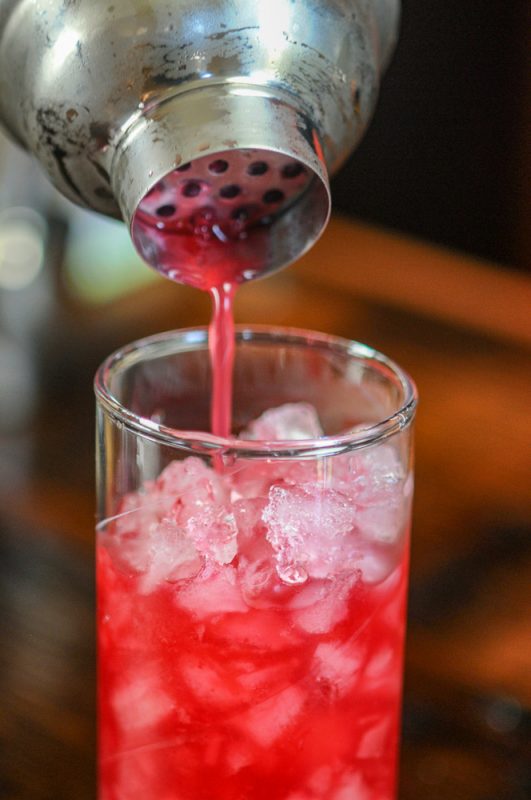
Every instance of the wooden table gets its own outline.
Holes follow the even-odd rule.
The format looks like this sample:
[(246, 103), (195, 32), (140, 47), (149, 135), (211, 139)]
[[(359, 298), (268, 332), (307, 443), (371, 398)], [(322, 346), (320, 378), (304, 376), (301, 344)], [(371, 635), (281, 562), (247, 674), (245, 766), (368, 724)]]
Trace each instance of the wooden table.
[[(237, 309), (238, 320), (309, 327), (363, 340), (392, 356), (416, 378), (421, 398), (417, 428), (417, 478), (400, 800), (523, 800), (531, 796), (531, 545), (529, 519), (531, 359), (531, 280), (452, 253), (337, 218), (316, 248), (298, 266), (241, 291)], [(209, 305), (199, 293), (160, 283), (103, 311), (91, 312), (66, 302), (58, 325), (40, 342), (41, 401), (34, 421), (21, 432), (0, 437), (0, 636), (0, 797), (12, 800), (85, 800), (95, 795), (94, 769), (93, 484), (93, 423), (91, 378), (98, 361), (121, 342), (156, 330), (207, 322)]]

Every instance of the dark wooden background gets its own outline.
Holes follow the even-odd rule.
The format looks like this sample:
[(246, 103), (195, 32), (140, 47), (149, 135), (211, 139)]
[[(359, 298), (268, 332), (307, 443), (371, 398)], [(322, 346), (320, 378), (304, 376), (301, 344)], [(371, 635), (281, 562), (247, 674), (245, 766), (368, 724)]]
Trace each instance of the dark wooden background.
[[(390, 354), (416, 378), (421, 398), (417, 428), (417, 473), (400, 800), (525, 800), (531, 796), (531, 551), (529, 494), (531, 425), (530, 323), (531, 285), (528, 278), (372, 228), (336, 219), (320, 244), (300, 265), (240, 292), (238, 320), (304, 326), (360, 339)], [(92, 313), (65, 298), (53, 324), (34, 344), (39, 371), (38, 403), (32, 423), (0, 436), (0, 797), (10, 800), (88, 800), (95, 796), (94, 763), (93, 424), (92, 375), (99, 361), (117, 346), (143, 334), (208, 321), (208, 304), (201, 294), (161, 282)]]

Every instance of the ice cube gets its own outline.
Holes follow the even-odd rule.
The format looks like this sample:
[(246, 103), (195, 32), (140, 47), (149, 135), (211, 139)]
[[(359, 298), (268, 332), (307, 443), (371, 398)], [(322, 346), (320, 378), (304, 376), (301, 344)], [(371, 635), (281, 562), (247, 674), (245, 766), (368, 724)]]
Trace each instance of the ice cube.
[(315, 408), (308, 403), (298, 402), (296, 403), (289, 403), (266, 411), (248, 426), (247, 430), (240, 434), (240, 438), (245, 439), (265, 441), (282, 441), (315, 439), (323, 436), (323, 431)]
[(108, 530), (104, 532), (105, 542), (118, 568), (141, 575), (140, 590), (145, 593), (152, 591), (160, 582), (185, 580), (197, 575), (205, 561), (220, 564), (231, 563), (237, 551), (237, 530), (235, 520), (228, 506), (229, 488), (224, 480), (198, 458), (191, 457), (170, 463), (155, 482), (147, 482), (142, 491), (127, 496), (122, 504), (120, 514), (109, 523)]
[(205, 505), (199, 513), (188, 517), (185, 524), (186, 530), (189, 540), (193, 542), (199, 553), (204, 556), (207, 562), (212, 561), (220, 565), (229, 564), (234, 558), (237, 552), (237, 528), (234, 516), (226, 507)]
[(405, 523), (410, 507), (412, 488), (411, 478), (406, 476), (397, 454), (391, 445), (383, 445), (333, 459), (330, 485), (347, 495), (356, 509), (356, 522), (363, 540), (370, 542), (393, 545), (397, 543), (405, 528)]
[(232, 501), (232, 508), (238, 529), (238, 533), (241, 544), (254, 541), (259, 533), (265, 533), (265, 529), (261, 518), (266, 502), (264, 498), (258, 497), (247, 499), (243, 499), (238, 497)]
[(125, 677), (118, 689), (112, 694), (111, 700), (118, 723), (125, 733), (137, 733), (149, 730), (168, 717), (174, 710), (174, 703), (172, 699), (162, 688), (157, 664), (145, 664), (129, 678)]
[(235, 774), (246, 767), (251, 765), (254, 761), (254, 755), (248, 744), (244, 742), (233, 742), (228, 745), (226, 753), (226, 761), (228, 768), (230, 774)]
[(172, 508), (174, 501), (173, 497), (164, 496), (159, 494), (153, 484), (147, 482), (141, 491), (126, 495), (122, 500), (117, 513), (109, 522), (107, 529), (112, 536), (125, 537), (147, 527), (152, 524), (161, 520)]
[(364, 583), (370, 585), (375, 585), (383, 583), (393, 572), (397, 566), (399, 555), (396, 551), (391, 548), (378, 547), (368, 544), (360, 559), (359, 566), (361, 576)]
[(265, 609), (269, 608), (273, 609), (284, 605), (288, 602), (292, 593), (291, 588), (279, 580), (272, 551), (259, 560), (249, 562), (244, 556), (240, 558), (238, 566), (238, 574), (241, 591), (247, 605), (254, 608)]
[(312, 580), (301, 586), (293, 587), (291, 591), (291, 598), (288, 604), (290, 609), (303, 609), (311, 607), (320, 602), (329, 595), (333, 588), (332, 583), (326, 580)]
[(303, 583), (307, 577), (328, 578), (354, 569), (358, 558), (359, 550), (359, 538), (355, 522), (355, 509), (348, 496), (333, 489), (324, 489), (318, 486), (308, 484), (299, 486), (273, 485), (270, 490), (268, 503), (261, 517), (268, 528), (266, 536), (274, 549), (279, 577), (289, 583)]
[(249, 736), (259, 745), (265, 748), (271, 747), (296, 721), (305, 703), (306, 696), (299, 686), (291, 686), (276, 695), (256, 705), (234, 719), (234, 724), (240, 731)]
[[(159, 782), (160, 767), (158, 753), (141, 748), (140, 750), (135, 749), (134, 755), (124, 753), (117, 759), (111, 774), (113, 778), (111, 791), (107, 794), (105, 790), (107, 781), (103, 780), (104, 791), (100, 793), (102, 800), (114, 800), (118, 797), (124, 800), (133, 800), (137, 797), (141, 797), (145, 790), (145, 786), (156, 787)], [(104, 764), (103, 770), (110, 768)]]
[(357, 522), (361, 532), (365, 540), (375, 542), (380, 542), (386, 544), (395, 544), (404, 528), (403, 524), (404, 520), (404, 510), (400, 503), (380, 506), (376, 506), (362, 507), (358, 509)]
[(199, 653), (188, 653), (180, 659), (178, 667), (183, 680), (195, 699), (202, 705), (216, 709), (235, 709), (241, 704), (241, 697), (238, 684), (234, 676), (217, 661)]
[(229, 614), (211, 622), (208, 629), (209, 635), (218, 641), (223, 640), (231, 647), (242, 647), (246, 650), (252, 649), (266, 654), (296, 647), (299, 639), (290, 628), (289, 619), (284, 615), (273, 610), (261, 609), (259, 613), (237, 614)]
[(403, 496), (405, 475), (404, 470), (396, 452), (391, 445), (381, 445), (338, 457), (332, 461), (333, 472), (332, 485), (349, 495), (357, 504), (369, 506), (399, 502)]
[(392, 723), (391, 719), (387, 718), (382, 720), (377, 720), (362, 736), (357, 752), (358, 759), (378, 759), (383, 757), (385, 753), (391, 749), (391, 743)]
[(170, 463), (161, 473), (156, 481), (146, 481), (140, 491), (128, 494), (124, 498), (116, 516), (112, 518), (112, 533), (121, 536), (133, 534), (143, 531), (150, 525), (163, 520), (176, 512), (176, 506), (186, 505), (192, 514), (194, 509), (212, 503), (223, 503), (226, 498), (227, 491), (220, 477), (198, 458), (189, 457), (181, 461), (176, 460)]
[(365, 668), (365, 675), (371, 679), (376, 680), (386, 677), (391, 672), (395, 654), (393, 648), (384, 646), (370, 659)]
[(339, 579), (322, 583), (320, 597), (313, 604), (293, 610), (292, 617), (295, 624), (298, 628), (312, 634), (323, 634), (331, 632), (335, 627), (347, 617), (348, 611), (348, 598), (351, 590), (352, 582), (357, 579), (353, 576), (352, 581)]
[(157, 492), (173, 494), (174, 502), (171, 511), (171, 519), (186, 532), (188, 539), (207, 563), (227, 564), (232, 561), (237, 551), (237, 530), (236, 523), (229, 504), (229, 488), (225, 480), (197, 458), (191, 456), (183, 461), (172, 462), (157, 479)]
[(358, 643), (357, 639), (353, 639), (346, 642), (323, 642), (318, 645), (315, 651), (312, 666), (312, 673), (319, 683), (323, 683), (332, 689), (336, 697), (342, 697), (353, 689), (357, 682), (365, 657), (365, 647)]
[(181, 589), (178, 595), (178, 603), (199, 619), (207, 619), (214, 615), (236, 612), (244, 612), (248, 610), (238, 587), (234, 568), (229, 565), (207, 576), (202, 576)]
[(331, 797), (331, 800), (371, 800), (374, 796), (371, 789), (370, 790), (360, 774), (356, 773), (345, 773), (340, 780), (338, 787)]
[(265, 498), (253, 498), (251, 499), (239, 499), (233, 503), (232, 508), (237, 529), (238, 547), (239, 554), (250, 562), (255, 561), (272, 556), (272, 549), (266, 538), (266, 529), (261, 517), (266, 504)]
[(298, 459), (280, 461), (276, 459), (261, 461), (240, 459), (230, 473), (234, 491), (238, 498), (267, 498), (269, 490), (273, 483), (286, 483), (292, 485), (297, 485), (303, 483), (317, 483), (320, 463), (316, 460), (310, 460), (306, 461)]
[(153, 485), (148, 483), (141, 492), (129, 494), (124, 497), (115, 516), (103, 521), (98, 525), (99, 539), (106, 547), (116, 568), (127, 574), (137, 574), (148, 571), (150, 561), (149, 546), (145, 533), (164, 519), (165, 515), (170, 512), (174, 499), (159, 497)]
[(390, 445), (380, 445), (338, 457), (334, 463), (335, 480), (343, 490), (353, 494), (357, 503), (368, 505), (374, 505), (394, 499), (398, 493), (402, 496), (405, 474), (402, 465), (394, 448)]
[(194, 545), (181, 528), (172, 521), (167, 519), (157, 524), (151, 525), (144, 536), (138, 537), (135, 542), (136, 563), (143, 561), (143, 573), (139, 582), (139, 592), (146, 594), (151, 592), (164, 581), (175, 582), (186, 580), (197, 575), (201, 569), (203, 562)]
[(365, 689), (372, 692), (377, 692), (380, 697), (399, 697), (402, 683), (402, 671), (401, 648), (398, 640), (393, 644), (379, 650), (373, 658), (369, 661), (364, 670), (363, 680)]
[[(190, 789), (196, 782), (195, 778), (202, 768), (203, 756), (203, 748), (190, 746), (181, 736), (169, 738), (159, 737), (152, 739), (144, 746), (119, 752), (111, 758), (107, 764), (102, 763), (103, 772), (107, 771), (109, 783), (112, 787), (108, 794), (98, 793), (99, 800), (137, 800), (147, 798), (156, 798), (156, 800), (182, 800), (191, 796)], [(102, 786), (108, 783), (103, 779)], [(180, 788), (175, 792), (175, 785)]]
[(165, 468), (156, 481), (156, 490), (159, 495), (172, 497), (174, 502), (177, 501), (191, 511), (212, 504), (223, 504), (227, 499), (227, 488), (222, 478), (200, 459), (192, 456), (180, 461), (173, 461)]
[(284, 689), (289, 685), (293, 674), (299, 666), (299, 660), (295, 657), (285, 659), (281, 659), (273, 665), (257, 669), (251, 665), (248, 671), (242, 672), (239, 676), (239, 682), (248, 696), (250, 701), (254, 702), (268, 698)]

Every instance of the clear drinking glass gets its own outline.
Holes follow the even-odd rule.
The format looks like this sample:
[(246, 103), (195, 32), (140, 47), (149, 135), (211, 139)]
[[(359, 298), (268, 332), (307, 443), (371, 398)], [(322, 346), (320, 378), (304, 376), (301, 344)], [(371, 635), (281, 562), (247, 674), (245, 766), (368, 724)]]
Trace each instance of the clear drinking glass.
[(235, 438), (223, 440), (208, 434), (211, 377), (206, 330), (174, 331), (137, 342), (110, 356), (97, 373), (99, 521), (97, 537), (99, 630), (100, 800), (391, 800), (395, 794), (412, 489), (412, 427), (417, 395), (409, 378), (389, 359), (363, 345), (316, 333), (252, 327), (237, 330), (233, 409)]

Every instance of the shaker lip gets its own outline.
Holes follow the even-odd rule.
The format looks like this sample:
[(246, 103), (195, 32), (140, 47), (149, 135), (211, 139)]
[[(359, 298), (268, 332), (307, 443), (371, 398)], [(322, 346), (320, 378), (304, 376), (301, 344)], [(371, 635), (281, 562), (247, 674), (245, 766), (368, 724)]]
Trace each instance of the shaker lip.
[[(187, 89), (144, 111), (119, 140), (111, 168), (111, 180), (123, 217), (129, 226), (133, 243), (143, 259), (157, 270), (166, 256), (164, 236), (146, 235), (138, 211), (143, 201), (159, 183), (186, 165), (236, 152), (274, 153), (300, 163), (312, 177), (305, 192), (283, 213), (276, 217), (258, 252), (252, 253), (244, 242), (231, 242), (231, 255), (243, 264), (241, 273), (253, 268), (261, 276), (296, 261), (316, 242), (326, 227), (331, 213), (331, 198), (328, 173), (318, 131), (302, 109), (297, 108), (297, 99), (285, 91), (252, 83), (226, 81)], [(219, 256), (202, 251), (202, 258), (207, 261)]]
[(203, 327), (169, 331), (140, 339), (114, 352), (102, 364), (95, 375), (94, 386), (97, 401), (106, 412), (123, 427), (150, 440), (201, 455), (211, 456), (215, 453), (249, 459), (266, 460), (273, 457), (286, 460), (320, 458), (359, 450), (376, 445), (402, 432), (410, 426), (415, 418), (418, 396), (415, 384), (409, 375), (391, 359), (367, 345), (340, 337), (296, 328), (259, 325), (238, 325), (235, 329), (236, 342), (269, 345), (301, 346), (325, 349), (362, 362), (379, 372), (381, 376), (394, 384), (400, 397), (394, 412), (379, 421), (341, 433), (308, 440), (254, 441), (230, 437), (224, 438), (202, 431), (186, 431), (162, 425), (125, 407), (112, 390), (111, 382), (115, 374), (153, 356), (162, 357), (198, 349), (208, 350), (208, 328)]
[(320, 132), (304, 108), (299, 107), (297, 97), (283, 89), (253, 82), (249, 79), (231, 80), (205, 81), (182, 89), (144, 109), (136, 116), (115, 141), (115, 151), (109, 168), (112, 187), (125, 222), (130, 226), (140, 201), (167, 174), (197, 159), (232, 150), (267, 150), (283, 154), (301, 162), (319, 177), (331, 203), (328, 168)]

